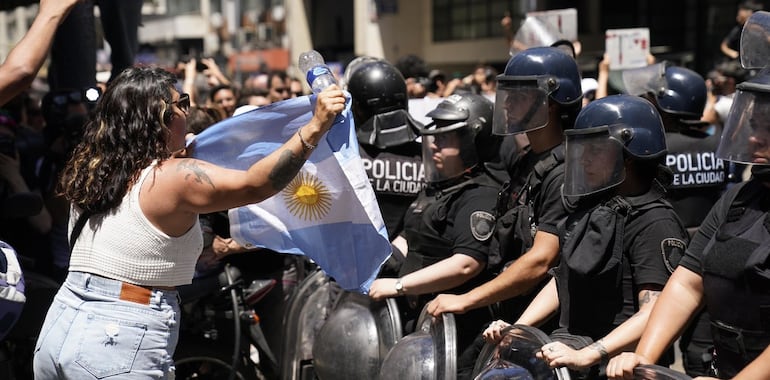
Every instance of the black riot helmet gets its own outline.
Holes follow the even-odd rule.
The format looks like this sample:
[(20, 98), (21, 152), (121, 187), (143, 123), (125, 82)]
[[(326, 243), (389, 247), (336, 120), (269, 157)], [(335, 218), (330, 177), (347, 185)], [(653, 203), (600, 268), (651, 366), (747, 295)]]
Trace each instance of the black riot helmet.
[(704, 110), (707, 98), (707, 90), (704, 78), (699, 74), (687, 68), (675, 66), (663, 62), (641, 68), (625, 70), (623, 74), (624, 87), (627, 93), (631, 95), (648, 96), (658, 107), (660, 112), (672, 115), (686, 123), (699, 122)]
[(497, 77), (497, 88), (494, 121), (494, 133), (502, 135), (531, 131), (544, 127), (549, 121), (549, 100), (561, 105), (562, 126), (566, 129), (570, 127), (582, 104), (582, 96), (580, 72), (575, 59), (561, 49), (554, 47), (537, 47), (522, 51), (510, 58), (503, 73)]
[(620, 184), (625, 179), (624, 158), (652, 162), (662, 160), (667, 153), (664, 127), (660, 116), (655, 106), (644, 98), (627, 95), (614, 95), (590, 102), (578, 115), (573, 129), (565, 131), (566, 142), (565, 179), (563, 194), (567, 196), (580, 196), (593, 194)]
[(360, 143), (375, 146), (382, 149), (412, 141), (416, 138), (420, 125), (408, 113), (408, 99), (405, 80), (399, 71), (392, 65), (384, 61), (370, 61), (359, 64), (351, 74), (347, 86), (352, 98), (352, 111), (356, 127), (357, 136)]
[(361, 66), (366, 63), (371, 62), (380, 61), (380, 59), (374, 57), (368, 56), (358, 56), (349, 62), (346, 67), (342, 78), (340, 82), (342, 87), (346, 90), (351, 77), (354, 72)]
[[(421, 130), (423, 149), (423, 163), (425, 167), (425, 174), (428, 182), (435, 183), (458, 177), (477, 165), (497, 159), (501, 138), (492, 134), (493, 103), (485, 97), (477, 94), (466, 93), (452, 95), (443, 100), (436, 108), (427, 114), (433, 121)], [(454, 148), (454, 153), (448, 152)]]
[(770, 64), (770, 42), (770, 12), (759, 11), (752, 14), (745, 24), (741, 38), (741, 65), (748, 70), (762, 69), (752, 78), (737, 85), (734, 98), (716, 154), (718, 158), (734, 162), (752, 164), (752, 175), (763, 181), (770, 181)]

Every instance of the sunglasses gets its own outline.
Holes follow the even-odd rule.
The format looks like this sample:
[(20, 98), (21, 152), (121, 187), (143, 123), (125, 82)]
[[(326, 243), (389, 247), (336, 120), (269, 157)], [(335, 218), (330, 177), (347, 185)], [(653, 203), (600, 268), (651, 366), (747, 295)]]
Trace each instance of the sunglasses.
[(169, 104), (176, 104), (180, 110), (182, 110), (186, 115), (189, 111), (191, 103), (190, 102), (190, 98), (189, 94), (184, 93), (182, 94), (181, 94), (178, 100), (170, 102)]

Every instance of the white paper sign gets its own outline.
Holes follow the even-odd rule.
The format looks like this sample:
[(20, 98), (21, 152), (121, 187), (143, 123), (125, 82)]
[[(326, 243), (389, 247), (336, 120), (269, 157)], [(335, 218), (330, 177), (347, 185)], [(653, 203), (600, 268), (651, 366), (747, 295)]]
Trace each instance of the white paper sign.
[(609, 58), (610, 69), (614, 70), (643, 67), (647, 65), (647, 59), (650, 49), (649, 28), (630, 28), (628, 29), (608, 29), (605, 33), (605, 51)]
[(567, 9), (552, 10), (544, 11), (530, 12), (526, 13), (526, 17), (533, 17), (547, 25), (548, 25), (561, 36), (561, 38), (571, 41), (576, 41), (578, 38), (578, 28), (577, 9), (573, 8), (569, 8)]
[(532, 16), (526, 17), (515, 36), (511, 47), (510, 54), (513, 55), (520, 51), (533, 47), (549, 46), (562, 38), (552, 26)]

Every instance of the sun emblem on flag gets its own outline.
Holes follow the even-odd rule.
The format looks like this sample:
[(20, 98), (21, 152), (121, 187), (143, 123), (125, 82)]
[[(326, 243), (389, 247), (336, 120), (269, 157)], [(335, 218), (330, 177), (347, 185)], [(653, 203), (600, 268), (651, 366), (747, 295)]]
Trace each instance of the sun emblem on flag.
[(315, 176), (309, 173), (304, 172), (300, 172), (286, 187), (283, 191), (283, 197), (288, 209), (291, 214), (304, 220), (319, 220), (325, 216), (329, 211), (331, 206), (331, 195), (326, 186)]

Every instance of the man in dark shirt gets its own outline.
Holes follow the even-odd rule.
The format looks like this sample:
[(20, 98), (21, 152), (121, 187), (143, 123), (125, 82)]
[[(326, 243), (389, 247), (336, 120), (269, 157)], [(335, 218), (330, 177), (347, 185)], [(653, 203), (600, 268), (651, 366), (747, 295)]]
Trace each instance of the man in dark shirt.
[[(423, 149), (423, 165), (428, 186), (411, 205), (404, 219), (404, 235), (408, 244), (408, 253), (397, 278), (378, 278), (370, 285), (369, 296), (376, 300), (397, 297), (406, 331), (411, 332), (425, 304), (439, 291), (461, 293), (489, 279), (491, 274), (487, 267), (491, 238), (495, 221), (493, 210), (498, 189), (506, 178), (505, 173), (491, 170), (487, 164), (497, 159), (501, 137), (492, 135), (493, 104), (482, 95), (463, 94), (449, 96), (427, 115), (434, 121), (421, 130)], [(463, 352), (470, 344), (483, 326), (491, 317), (485, 308), (456, 317), (457, 352)]]
[(422, 126), (412, 118), (408, 112), (408, 98), (405, 80), (396, 67), (384, 61), (371, 59), (357, 63), (350, 72), (346, 84), (352, 98), (352, 112), (354, 117), (361, 158), (379, 205), (390, 239), (393, 243), (393, 253), (383, 268), (381, 275), (396, 275), (404, 257), (402, 232), (404, 227), (403, 220), (409, 206), (424, 187), (424, 173), (422, 163), (420, 143), (416, 141), (418, 129)]
[(741, 1), (738, 7), (736, 18), (737, 25), (732, 28), (721, 42), (720, 47), (721, 52), (730, 59), (738, 59), (740, 55), (740, 44), (741, 32), (746, 21), (754, 12), (763, 10), (763, 4), (759, 2), (751, 0)]
[(573, 58), (557, 48), (541, 47), (526, 50), (512, 57), (507, 64), (504, 74), (498, 77), (498, 88), (495, 111), (495, 134), (526, 133), (530, 145), (508, 170), (512, 179), (498, 204), (495, 243), (499, 248), (499, 262), (495, 271), (502, 271), (496, 278), (463, 294), (441, 294), (427, 307), (430, 313), (437, 316), (445, 312), (462, 313), (524, 295), (530, 296), (508, 302), (500, 313), (514, 319), (529, 302), (536, 287), (544, 281), (549, 268), (557, 263), (560, 248), (557, 225), (568, 216), (562, 204), (560, 191), (564, 174), (563, 131), (571, 128), (582, 105), (579, 70)]
[[(684, 68), (660, 63), (638, 69), (627, 70), (623, 73), (626, 90), (633, 95), (640, 95), (654, 104), (661, 115), (666, 132), (667, 149), (666, 164), (673, 174), (672, 182), (667, 189), (666, 198), (672, 205), (692, 237), (711, 208), (725, 190), (728, 180), (728, 165), (715, 155), (720, 139), (720, 134), (709, 135), (703, 131), (707, 125), (700, 121), (706, 101), (706, 82), (697, 72)], [(694, 319), (680, 340), (684, 368), (688, 375), (695, 377), (705, 375), (708, 368), (708, 354), (712, 346), (708, 313), (704, 312)], [(649, 77), (648, 81), (638, 79)]]
[[(759, 75), (737, 86), (737, 93), (717, 153), (721, 159), (752, 165), (752, 180), (731, 187), (715, 204), (688, 246), (685, 254), (653, 310), (635, 352), (622, 354), (608, 364), (608, 374), (614, 379), (631, 379), (634, 366), (654, 362), (683, 329), (690, 319), (704, 306), (710, 315), (711, 329), (714, 346), (709, 376), (720, 378), (753, 379), (766, 378), (770, 370), (766, 359), (770, 342), (770, 303), (768, 273), (770, 234), (768, 219), (770, 176), (770, 100), (767, 84), (770, 79), (765, 68)], [(755, 64), (766, 66), (765, 57), (746, 57), (747, 69), (756, 69)], [(764, 36), (753, 42), (759, 44), (756, 49), (746, 50), (755, 52), (768, 45)]]
[[(562, 249), (560, 264), (554, 269), (554, 277), (538, 295), (516, 323), (538, 327), (559, 311), (559, 327), (550, 337), (556, 342), (543, 345), (540, 355), (550, 367), (565, 367), (582, 372), (573, 374), (572, 378), (601, 379), (604, 365), (611, 355), (636, 342), (659, 293), (684, 252), (686, 232), (670, 204), (664, 200), (665, 189), (658, 179), (666, 152), (665, 136), (661, 120), (653, 105), (637, 96), (615, 95), (592, 102), (579, 114), (574, 129), (566, 132), (566, 169), (563, 194), (565, 203), (572, 212), (561, 229)], [(497, 340), (505, 324), (495, 323), (485, 333), (486, 339)]]

